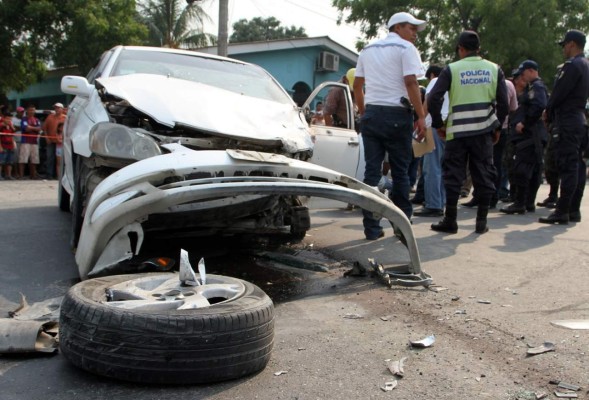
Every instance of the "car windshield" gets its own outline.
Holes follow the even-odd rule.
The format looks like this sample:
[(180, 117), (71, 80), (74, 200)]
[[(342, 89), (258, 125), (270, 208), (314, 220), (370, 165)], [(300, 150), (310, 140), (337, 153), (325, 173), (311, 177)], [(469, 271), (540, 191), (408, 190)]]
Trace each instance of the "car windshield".
[(166, 52), (132, 50), (127, 49), (122, 51), (110, 76), (119, 76), (140, 73), (162, 75), (184, 80), (197, 82), (249, 96), (287, 104), (292, 102), (290, 98), (272, 78), (268, 73), (258, 66), (183, 54)]

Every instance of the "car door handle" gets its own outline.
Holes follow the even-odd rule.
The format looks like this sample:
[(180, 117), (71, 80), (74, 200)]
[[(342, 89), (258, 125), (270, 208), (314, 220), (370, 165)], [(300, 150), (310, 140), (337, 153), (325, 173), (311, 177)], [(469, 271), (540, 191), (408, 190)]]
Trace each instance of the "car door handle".
[(347, 145), (353, 146), (357, 146), (359, 145), (359, 141), (356, 139), (349, 139), (347, 143), (349, 144)]

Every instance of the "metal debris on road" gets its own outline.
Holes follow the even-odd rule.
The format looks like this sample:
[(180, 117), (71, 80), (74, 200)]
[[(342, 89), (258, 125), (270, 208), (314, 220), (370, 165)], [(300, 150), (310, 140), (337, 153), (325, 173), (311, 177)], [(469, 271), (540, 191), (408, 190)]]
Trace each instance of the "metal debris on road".
[(53, 321), (45, 322), (35, 321), (17, 320), (9, 318), (2, 318), (0, 321), (0, 354), (13, 353), (29, 353), (34, 352), (55, 353), (58, 349), (58, 321)]
[(383, 386), (380, 388), (384, 391), (391, 391), (396, 387), (398, 382), (395, 380), (393, 381), (385, 382), (384, 386)]
[(460, 300), (460, 296), (455, 296), (451, 298), (451, 301), (456, 301)]
[(289, 371), (287, 371), (281, 370), (283, 371), (278, 371), (274, 373), (275, 376), (279, 376), (287, 373)]
[(481, 304), (491, 304), (491, 301), (487, 300), (478, 299), (480, 300), (476, 301)]
[(411, 347), (425, 348), (429, 347), (433, 345), (435, 341), (435, 335), (431, 335), (419, 341), (409, 341)]
[(581, 319), (577, 320), (559, 320), (551, 321), (550, 323), (555, 326), (563, 327), (568, 329), (579, 330), (585, 330), (589, 329), (589, 320), (585, 319)]
[(527, 350), (527, 354), (530, 355), (535, 355), (544, 353), (552, 351), (555, 351), (555, 346), (553, 343), (549, 342), (544, 342), (541, 346), (533, 347), (532, 347)]
[(466, 310), (456, 310), (454, 314), (459, 314), (463, 315), (467, 313)]
[(432, 285), (428, 287), (428, 290), (435, 292), (439, 292), (444, 291), (449, 289), (445, 287), (443, 287), (437, 286), (433, 285)]
[(362, 265), (357, 261), (355, 261), (352, 266), (352, 269), (349, 270), (344, 272), (344, 276), (361, 277), (366, 277), (368, 274), (368, 270)]
[(536, 400), (540, 400), (544, 399), (548, 397), (548, 394), (543, 392), (541, 393), (535, 393), (535, 398)]
[(392, 374), (396, 376), (403, 377), (404, 375), (404, 363), (407, 359), (407, 357), (404, 357), (399, 360), (391, 361), (387, 362), (387, 367)]

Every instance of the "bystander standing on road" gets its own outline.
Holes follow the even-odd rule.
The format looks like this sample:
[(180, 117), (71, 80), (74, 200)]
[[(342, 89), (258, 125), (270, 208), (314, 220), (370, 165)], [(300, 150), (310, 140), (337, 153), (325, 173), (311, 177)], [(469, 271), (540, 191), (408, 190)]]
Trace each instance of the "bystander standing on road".
[[(434, 142), (434, 150), (424, 155), (422, 173), (424, 184), (424, 194), (425, 204), (423, 208), (414, 212), (414, 215), (424, 217), (437, 217), (442, 216), (446, 199), (446, 195), (442, 177), (442, 165), (445, 143), (445, 138), (441, 137), (437, 129), (431, 128)], [(434, 86), (442, 69), (439, 65), (431, 65), (426, 72), (426, 76), (430, 81), (426, 89), (426, 102), (425, 106), (427, 107), (427, 96)], [(448, 115), (448, 109), (449, 101), (448, 94), (445, 93), (441, 112), (444, 122)], [(428, 114), (426, 120), (427, 127), (431, 127), (431, 116)]]
[(3, 170), (4, 175), (0, 175), (0, 179), (13, 180), (12, 171), (15, 155), (15, 140), (14, 138), (15, 128), (12, 121), (12, 115), (7, 106), (3, 111), (2, 119), (0, 125), (0, 169)]
[(559, 43), (562, 47), (564, 56), (567, 60), (564, 64), (555, 82), (553, 90), (548, 102), (546, 113), (547, 122), (553, 124), (552, 137), (560, 181), (560, 196), (557, 202), (555, 211), (547, 217), (541, 217), (538, 222), (550, 224), (568, 224), (569, 220), (578, 223), (581, 219), (580, 207), (586, 181), (586, 166), (583, 160), (583, 155), (588, 143), (587, 121), (585, 115), (585, 109), (589, 95), (589, 62), (583, 53), (586, 42), (585, 34), (577, 30), (570, 30)]
[[(469, 167), (478, 202), (475, 233), (484, 233), (488, 231), (487, 218), (491, 198), (495, 192), (496, 171), (493, 162), (493, 143), (498, 140), (499, 130), (508, 112), (507, 90), (505, 85), (503, 73), (497, 65), (479, 56), (480, 42), (478, 34), (473, 31), (464, 31), (459, 36), (457, 50), (460, 60), (449, 65), (441, 73), (434, 87), (428, 96), (428, 109), (432, 117), (432, 126), (446, 136), (446, 145), (444, 159), (444, 181), (447, 199), (444, 218), (438, 223), (430, 225), (432, 230), (449, 233), (457, 233), (457, 205), (462, 185), (466, 176), (467, 161)], [(441, 112), (445, 92), (449, 92), (450, 103), (448, 120), (445, 125)]]
[[(365, 47), (360, 54), (356, 68), (354, 86), (355, 100), (361, 120), (361, 132), (363, 140), (366, 165), (364, 183), (374, 187), (382, 177), (382, 164), (387, 151), (393, 183), (390, 199), (410, 218), (413, 210), (409, 198), (410, 189), (408, 169), (413, 157), (412, 144), (412, 134), (415, 125), (418, 137), (423, 138), (425, 134), (425, 114), (421, 100), (420, 88), (417, 79), (425, 74), (419, 53), (413, 44), (417, 38), (417, 32), (425, 29), (426, 21), (417, 19), (405, 11), (393, 15), (389, 20), (387, 26), (389, 30), (388, 36)], [(363, 211), (364, 216), (363, 220), (365, 237), (369, 240), (375, 240), (384, 235), (383, 229), (380, 225), (380, 218), (376, 218), (371, 212)], [(414, 124), (412, 107), (418, 117)]]
[(23, 137), (19, 152), (19, 175), (20, 179), (24, 179), (24, 167), (27, 162), (29, 166), (30, 179), (39, 179), (37, 172), (37, 166), (39, 163), (39, 148), (38, 141), (41, 130), (41, 123), (39, 119), (35, 117), (35, 106), (29, 106), (26, 111), (26, 115), (21, 122), (21, 129)]
[(12, 118), (12, 122), (15, 128), (15, 154), (13, 166), (13, 175), (16, 179), (20, 178), (18, 167), (18, 157), (20, 148), (20, 144), (22, 140), (21, 131), (21, 122), (24, 115), (25, 109), (21, 106), (16, 107), (16, 114)]
[(56, 147), (58, 142), (57, 127), (60, 123), (64, 123), (66, 116), (64, 112), (64, 107), (62, 103), (56, 103), (53, 105), (54, 113), (48, 115), (43, 124), (43, 130), (46, 141), (46, 175), (47, 179), (57, 179), (56, 166)]

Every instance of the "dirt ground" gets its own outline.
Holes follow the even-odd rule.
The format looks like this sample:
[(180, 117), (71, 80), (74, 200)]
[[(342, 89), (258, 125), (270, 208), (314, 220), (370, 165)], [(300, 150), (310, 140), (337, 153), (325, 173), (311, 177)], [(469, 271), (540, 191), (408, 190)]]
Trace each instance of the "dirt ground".
[[(562, 227), (537, 224), (537, 218), (548, 214), (548, 210), (538, 209), (535, 214), (508, 216), (492, 210), (489, 220), (490, 232), (481, 236), (474, 233), (475, 210), (459, 208), (459, 232), (455, 235), (443, 235), (429, 230), (433, 218), (414, 218), (413, 226), (418, 242), (423, 270), (433, 277), (435, 286), (428, 288), (388, 288), (373, 277), (343, 277), (344, 273), (355, 260), (365, 264), (370, 256), (386, 266), (407, 263), (408, 253), (387, 227), (385, 239), (369, 243), (363, 239), (361, 213), (317, 204), (312, 213), (312, 228), (302, 244), (296, 246), (301, 257), (318, 252), (331, 257), (322, 260), (329, 268), (329, 272), (313, 272), (287, 267), (279, 267), (284, 279), (278, 283), (258, 277), (252, 280), (276, 298), (275, 343), (270, 364), (259, 374), (235, 381), (192, 387), (161, 387), (133, 385), (95, 377), (71, 367), (60, 355), (47, 359), (0, 358), (0, 381), (3, 387), (1, 399), (29, 399), (33, 395), (43, 395), (45, 399), (98, 399), (109, 398), (157, 399), (175, 396), (214, 399), (531, 399), (543, 398), (556, 399), (557, 381), (582, 387), (575, 394), (580, 398), (589, 398), (589, 374), (588, 370), (589, 336), (587, 330), (571, 330), (551, 325), (552, 320), (589, 319), (588, 252), (587, 221)], [(31, 182), (25, 189), (22, 182), (0, 183), (1, 216), (41, 208), (45, 214), (54, 209), (56, 182)], [(49, 277), (39, 278), (33, 286), (56, 288), (56, 282), (66, 282), (72, 277), (72, 254), (63, 256), (68, 268)], [(0, 239), (2, 254), (10, 254), (11, 240), (21, 241), (27, 229), (21, 226), (11, 231), (5, 229)], [(403, 359), (405, 376), (395, 378), (387, 368), (387, 361)], [(425, 338), (435, 334), (435, 343), (429, 348), (411, 348), (407, 343)], [(528, 356), (528, 348), (552, 342), (554, 351)], [(60, 241), (69, 228), (67, 218), (62, 215), (57, 220)], [(17, 291), (2, 284), (2, 295), (14, 302)], [(391, 380), (397, 380), (397, 388), (387, 393), (380, 388)], [(33, 381), (50, 390), (40, 392), (27, 387)], [(17, 282), (23, 272), (12, 269), (11, 281)], [(48, 258), (46, 252), (31, 252), (31, 258)], [(543, 186), (537, 198), (544, 199), (547, 188)], [(583, 215), (589, 217), (589, 209), (584, 200)], [(39, 222), (37, 229), (49, 230)], [(280, 296), (282, 290), (289, 291), (288, 295)]]

